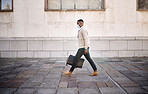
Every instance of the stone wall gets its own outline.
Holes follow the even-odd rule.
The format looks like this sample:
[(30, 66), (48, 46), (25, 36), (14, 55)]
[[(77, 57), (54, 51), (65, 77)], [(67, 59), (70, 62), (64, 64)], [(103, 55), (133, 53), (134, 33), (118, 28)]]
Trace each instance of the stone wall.
[(136, 11), (136, 0), (105, 0), (105, 5), (106, 11), (48, 11), (44, 12), (44, 0), (14, 0), (14, 12), (0, 12), (0, 49), (1, 57), (50, 57), (67, 56), (71, 53), (75, 54), (75, 50), (77, 49), (77, 45), (76, 40), (71, 41), (68, 39), (76, 39), (74, 38), (77, 34), (76, 21), (81, 18), (85, 20), (85, 26), (87, 29), (91, 38), (91, 48), (92, 56), (97, 57), (109, 57), (144, 56), (148, 56), (148, 41), (147, 43), (148, 35), (148, 11)]
[[(66, 57), (70, 55), (70, 54), (75, 55), (78, 47), (76, 38), (0, 38), (0, 56), (3, 58), (13, 57), (14, 58), (25, 58), (23, 57), (35, 58), (40, 57), (44, 58), (55, 57)], [(93, 57), (125, 57), (148, 56), (148, 38), (140, 37), (127, 37), (129, 38), (121, 37), (109, 37), (111, 38), (105, 37), (97, 37), (95, 38), (91, 38), (90, 50), (92, 58)]]

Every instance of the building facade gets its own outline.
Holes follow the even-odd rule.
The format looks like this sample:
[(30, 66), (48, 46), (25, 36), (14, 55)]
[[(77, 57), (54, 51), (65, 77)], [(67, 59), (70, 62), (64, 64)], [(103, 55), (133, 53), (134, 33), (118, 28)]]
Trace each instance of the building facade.
[[(138, 7), (137, 0), (99, 0), (104, 2), (97, 6), (96, 2), (95, 4), (96, 0), (89, 0), (89, 3), (84, 0), (77, 0), (80, 1), (78, 4), (76, 0), (66, 0), (70, 2), (56, 0), (13, 0), (13, 11), (9, 12), (0, 12), (0, 58), (22, 58), (26, 57), (31, 58), (42, 57), (40, 58), (59, 57), (66, 57), (71, 54), (75, 54), (78, 48), (77, 41), (77, 32), (76, 23), (79, 18), (83, 19), (85, 23), (84, 24), (88, 31), (91, 42), (90, 46), (90, 50), (92, 57), (131, 57), (148, 56), (148, 10), (138, 10), (137, 7)], [(86, 9), (89, 7), (91, 9)], [(79, 3), (81, 4), (78, 6)]]

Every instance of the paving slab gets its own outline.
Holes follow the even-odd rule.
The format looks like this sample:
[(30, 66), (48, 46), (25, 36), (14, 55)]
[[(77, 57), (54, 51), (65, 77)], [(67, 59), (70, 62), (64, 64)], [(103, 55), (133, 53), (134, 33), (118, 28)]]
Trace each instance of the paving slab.
[(79, 94), (100, 94), (102, 93), (98, 90), (100, 89), (92, 89), (88, 88), (90, 89), (81, 89), (79, 90)]
[(12, 94), (16, 89), (17, 88), (0, 88), (0, 94)]
[(38, 89), (35, 94), (56, 94), (56, 89)]
[(78, 94), (78, 89), (74, 88), (59, 88), (57, 92), (57, 94)]
[(111, 88), (113, 87), (102, 87), (104, 88), (100, 88), (101, 93), (104, 94), (125, 94), (122, 90), (116, 87)]
[(20, 87), (21, 88), (38, 88), (41, 83), (37, 82), (27, 82), (23, 83)]
[(97, 84), (94, 82), (82, 81), (84, 82), (78, 82), (78, 88), (97, 88)]
[(124, 89), (130, 94), (148, 94), (148, 92), (142, 88), (140, 87), (129, 87)]
[(35, 90), (36, 89), (19, 89), (15, 92), (13, 93), (15, 94), (34, 94)]

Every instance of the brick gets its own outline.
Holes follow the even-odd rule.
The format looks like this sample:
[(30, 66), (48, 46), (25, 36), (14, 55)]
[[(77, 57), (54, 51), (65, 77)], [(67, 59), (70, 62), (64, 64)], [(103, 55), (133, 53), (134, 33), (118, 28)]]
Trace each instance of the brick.
[(28, 41), (28, 50), (42, 50), (42, 41)]
[[(67, 36), (69, 37), (71, 37), (73, 33), (74, 34), (76, 35), (73, 35), (75, 38), (76, 36), (77, 31), (76, 33), (77, 29), (75, 26), (75, 19), (76, 21), (75, 17), (75, 13), (72, 14), (71, 12), (60, 12), (59, 17), (61, 23), (65, 22), (65, 26), (70, 28), (66, 28)], [(70, 32), (71, 34), (69, 34)], [(71, 36), (69, 36), (69, 35), (70, 35)]]
[(128, 50), (142, 50), (142, 41), (128, 41)]
[(54, 89), (58, 88), (58, 84), (60, 84), (58, 82), (60, 81), (55, 82), (57, 81), (51, 82), (47, 81), (49, 82), (43, 83), (40, 85), (40, 88), (49, 89)]
[[(94, 37), (98, 37), (98, 35), (102, 35), (102, 32), (101, 32), (103, 28), (103, 25), (99, 23), (93, 23), (92, 25), (91, 21), (94, 20), (95, 20), (95, 17), (97, 20), (97, 17), (101, 19), (98, 19), (98, 22), (102, 22), (102, 20), (101, 16), (97, 16), (101, 14), (95, 13), (91, 13), (92, 19), (90, 16), (90, 20), (89, 18), (88, 23), (85, 27), (86, 27), (89, 34), (89, 36)], [(90, 22), (90, 23), (89, 24), (89, 22)], [(97, 31), (99, 32), (96, 32)]]
[(33, 76), (26, 81), (27, 82), (38, 82), (36, 83), (41, 82), (43, 81), (45, 77), (42, 75), (35, 75)]
[(42, 68), (38, 71), (43, 72), (48, 72), (52, 69)]
[(27, 41), (10, 41), (10, 50), (27, 50)]
[(48, 58), (50, 57), (50, 52), (48, 51), (42, 51), (44, 52), (40, 51), (36, 51), (35, 53), (34, 51), (34, 57), (37, 57)]
[[(125, 36), (126, 32), (125, 34), (126, 30), (126, 25), (124, 24), (114, 24), (114, 26), (115, 34), (114, 32), (115, 36), (116, 36), (124, 37), (125, 39), (126, 34)], [(110, 14), (112, 14), (111, 12)]]
[(1, 29), (0, 36), (1, 37), (7, 37), (8, 30), (6, 29), (8, 28), (7, 24), (3, 23), (1, 23), (0, 26), (0, 31)]
[[(14, 22), (18, 23), (25, 22), (27, 19), (26, 14), (27, 16), (27, 10), (24, 9), (26, 8), (21, 8), (21, 6), (18, 10), (17, 7), (14, 13)], [(20, 2), (18, 0), (15, 2)], [(21, 1), (20, 4), (22, 4)], [(23, 1), (22, 0), (22, 2), (23, 2)], [(22, 5), (22, 7), (23, 7), (23, 6)]]
[(148, 51), (135, 51), (135, 56), (148, 56)]
[[(128, 15), (126, 13), (128, 12), (124, 10), (123, 7), (126, 8), (127, 8), (127, 6), (125, 2), (123, 1), (115, 1), (117, 2), (113, 2), (115, 10), (114, 8), (114, 19), (116, 23), (126, 23), (127, 21), (127, 19)], [(119, 6), (123, 8), (118, 8)], [(110, 2), (109, 1), (109, 3), (110, 3)]]
[[(66, 22), (68, 22), (66, 25), (66, 27), (69, 27), (69, 28), (66, 28), (66, 36), (69, 36), (67, 38), (68, 41), (76, 41), (77, 42), (76, 34), (77, 35), (77, 28), (75, 27), (75, 22), (72, 22), (72, 21), (75, 21), (75, 20), (70, 20), (71, 22), (69, 22), (69, 19), (71, 19), (71, 17), (69, 17), (69, 16), (72, 16), (68, 14), (65, 15), (68, 16), (68, 18), (66, 18), (64, 17), (64, 19), (60, 21), (62, 21), (65, 20)], [(64, 14), (63, 16), (65, 16)], [(69, 16), (68, 15), (69, 15)], [(73, 17), (73, 16), (72, 17)], [(74, 18), (73, 19), (74, 19)]]
[(69, 42), (64, 42), (64, 50), (77, 50), (78, 48), (78, 43), (75, 41), (67, 41)]
[(27, 82), (23, 83), (20, 87), (21, 88), (36, 88), (40, 86), (40, 83), (38, 82)]
[(48, 94), (50, 91), (50, 94), (56, 94), (56, 89), (39, 89), (38, 88), (37, 93), (34, 94)]
[(14, 7), (16, 11), (19, 7), (19, 9), (25, 9), (23, 8), (28, 7), (26, 6), (27, 2), (25, 1), (16, 0), (16, 2), (15, 2), (13, 7)]
[(134, 51), (119, 51), (119, 57), (131, 57), (135, 56)]
[(131, 24), (127, 24), (126, 31), (129, 31), (127, 32), (126, 32), (126, 36), (143, 36), (142, 31), (142, 23), (131, 23), (133, 24), (129, 23)]
[(107, 81), (109, 82), (106, 82), (107, 87), (115, 87), (116, 85), (111, 81)]
[(80, 89), (79, 92), (79, 94), (101, 94), (98, 89)]
[(19, 89), (15, 92), (13, 93), (16, 94), (33, 94), (35, 91), (35, 89), (30, 89), (26, 88), (28, 89)]
[(13, 21), (12, 16), (13, 18), (13, 14), (9, 13), (11, 14), (7, 13), (0, 13), (0, 22), (8, 22), (6, 23), (11, 22)]
[(73, 51), (69, 51), (67, 52), (67, 56), (71, 55), (75, 55), (77, 52), (77, 50)]
[(136, 9), (136, 5), (135, 1), (133, 1), (128, 4), (132, 5), (127, 8), (129, 8), (128, 13), (132, 14), (127, 16), (129, 17), (127, 18), (129, 23), (135, 23), (137, 19), (136, 20), (137, 16)]
[(78, 82), (78, 87), (81, 88), (97, 88), (97, 86), (95, 82), (88, 82), (84, 81), (86, 82)]
[(57, 50), (55, 51), (59, 50), (63, 50), (63, 42), (61, 41), (43, 41), (43, 50)]
[(33, 0), (31, 1), (27, 1), (28, 3), (26, 4), (28, 4), (30, 9), (35, 8), (43, 8), (44, 6), (44, 1), (38, 0)]
[(143, 28), (142, 26), (143, 30), (143, 36), (148, 36), (148, 31), (147, 33), (148, 29), (148, 24), (143, 24)]
[(126, 87), (128, 88), (123, 88), (130, 94), (141, 94), (139, 93), (144, 94), (148, 93), (147, 91), (140, 87)]
[(68, 82), (60, 82), (59, 87), (63, 88), (67, 88)]
[(90, 42), (90, 48), (93, 50), (109, 50), (109, 41), (94, 41)]
[(69, 82), (70, 79), (68, 78), (70, 77), (64, 76), (61, 78), (62, 83), (63, 82)]
[(17, 52), (1, 52), (1, 57), (8, 58), (16, 58), (17, 56)]
[(28, 70), (25, 71), (21, 74), (26, 74), (24, 75), (28, 74), (32, 75), (36, 73), (37, 72), (32, 70), (30, 71), (26, 71)]
[(101, 57), (101, 51), (97, 51), (96, 49), (96, 51), (92, 50), (90, 50), (90, 55), (93, 57)]
[(119, 84), (124, 84), (131, 83), (135, 83), (132, 81), (118, 81)]
[(0, 93), (3, 94), (11, 94), (17, 89), (15, 88), (7, 88), (3, 89), (5, 88), (0, 88)]
[(67, 26), (61, 22), (59, 23), (55, 23), (49, 24), (49, 29), (48, 34), (49, 32), (49, 37), (66, 37), (67, 35), (66, 29), (68, 28), (66, 28)]
[(119, 84), (123, 87), (139, 87), (139, 85), (135, 83), (127, 83), (125, 84), (124, 82), (123, 84)]
[(106, 94), (125, 94), (120, 88), (114, 87), (103, 87), (105, 88), (100, 88), (101, 93)]
[[(110, 41), (110, 50), (127, 50), (127, 41)], [(120, 46), (119, 47), (119, 45), (120, 45)]]
[(104, 32), (102, 32), (102, 36), (104, 37), (109, 36), (117, 36), (115, 34), (116, 32), (114, 28), (115, 28), (113, 23), (105, 23), (104, 26), (105, 30), (104, 28)]
[(18, 52), (18, 57), (33, 57), (33, 52)]
[(75, 81), (70, 81), (68, 84), (68, 88), (76, 88), (77, 86), (77, 82)]
[(67, 57), (67, 52), (65, 51), (57, 51), (59, 52), (55, 51), (51, 51), (51, 57)]
[[(106, 15), (105, 15), (107, 23), (108, 22), (113, 22), (114, 20), (114, 14), (112, 13), (114, 10), (115, 9), (107, 8), (106, 11)], [(110, 3), (112, 3), (111, 1)]]
[(118, 51), (102, 51), (102, 57), (118, 57)]
[(143, 50), (148, 50), (148, 41), (143, 41)]
[(57, 94), (78, 94), (78, 89), (74, 88), (59, 88), (57, 92)]
[(8, 32), (8, 37), (25, 37), (25, 23), (20, 23), (14, 22), (16, 23), (9, 24), (11, 25), (7, 28), (11, 30)]
[(9, 81), (12, 82), (21, 82), (22, 83), (26, 81), (28, 79), (22, 78), (15, 78)]
[(22, 84), (22, 82), (10, 82), (6, 83), (10, 86), (7, 87), (12, 88), (17, 88), (21, 86)]
[[(27, 19), (26, 21), (34, 24), (43, 24), (44, 22), (44, 11), (42, 11), (42, 8), (36, 8), (38, 7), (34, 8), (30, 8), (27, 12), (28, 12)], [(37, 29), (36, 30), (38, 29), (34, 28), (32, 28), (32, 33), (33, 31), (33, 29)], [(35, 2), (39, 2), (41, 1), (37, 1)], [(39, 32), (42, 33), (44, 32)], [(31, 2), (31, 1), (30, 0), (30, 2)], [(37, 5), (36, 4), (36, 6), (37, 6)], [(32, 13), (33, 13), (33, 14), (32, 15)], [(27, 32), (28, 32), (28, 31), (27, 30)], [(34, 32), (34, 34), (35, 34), (35, 33)]]
[[(48, 25), (43, 23), (38, 23), (39, 22), (42, 22), (40, 21), (39, 21), (38, 20), (37, 24), (32, 22), (33, 23), (27, 23), (26, 26), (26, 37), (49, 37)], [(41, 19), (39, 18), (34, 19), (37, 21), (36, 19)], [(39, 15), (38, 13), (37, 15)]]
[(106, 82), (97, 82), (97, 86), (100, 88), (105, 87), (107, 87), (105, 83)]
[(3, 51), (11, 49), (9, 47), (9, 41), (0, 41), (0, 51)]
[(49, 12), (45, 13), (45, 21), (48, 22), (59, 22), (59, 12)]

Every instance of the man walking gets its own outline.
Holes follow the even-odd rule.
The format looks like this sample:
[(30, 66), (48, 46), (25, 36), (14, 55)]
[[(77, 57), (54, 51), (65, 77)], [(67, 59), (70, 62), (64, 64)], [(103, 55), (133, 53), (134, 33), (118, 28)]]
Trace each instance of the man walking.
[(70, 72), (65, 72), (63, 73), (69, 76), (71, 76), (71, 75), (77, 64), (79, 59), (80, 59), (82, 55), (84, 55), (86, 59), (87, 59), (94, 71), (91, 75), (90, 73), (90, 76), (94, 76), (98, 75), (97, 69), (95, 64), (93, 60), (91, 58), (89, 52), (89, 45), (90, 43), (87, 30), (85, 29), (83, 25), (84, 25), (84, 21), (81, 19), (80, 18), (77, 22), (77, 25), (79, 29), (78, 32), (78, 37), (77, 35), (78, 40), (79, 48), (75, 56), (75, 58), (72, 66), (69, 71)]

